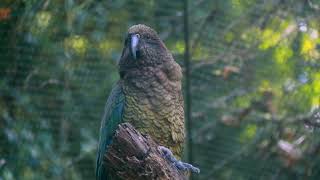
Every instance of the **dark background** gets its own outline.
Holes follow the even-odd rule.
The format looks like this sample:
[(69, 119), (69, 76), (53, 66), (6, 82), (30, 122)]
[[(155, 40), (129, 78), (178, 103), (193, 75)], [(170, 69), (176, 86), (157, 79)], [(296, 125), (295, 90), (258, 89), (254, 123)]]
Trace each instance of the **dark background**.
[[(122, 48), (126, 31), (132, 24), (143, 23), (156, 29), (176, 59), (186, 72), (185, 60), (190, 59), (189, 74), (183, 77), (190, 82), (188, 101), (190, 129), (185, 158), (201, 169), (201, 173), (193, 179), (234, 179), (238, 180), (257, 179), (320, 179), (320, 173), (319, 103), (320, 99), (320, 62), (319, 58), (320, 2), (313, 0), (190, 0), (188, 11), (184, 12), (184, 1), (161, 0), (116, 0), (0, 0), (0, 180), (23, 179), (94, 179), (95, 158), (100, 122), (106, 100), (114, 82), (118, 80), (117, 64)], [(185, 59), (185, 37), (189, 38), (190, 55)], [(189, 26), (185, 26), (184, 16), (189, 18)], [(184, 92), (188, 92), (188, 86), (184, 86)]]

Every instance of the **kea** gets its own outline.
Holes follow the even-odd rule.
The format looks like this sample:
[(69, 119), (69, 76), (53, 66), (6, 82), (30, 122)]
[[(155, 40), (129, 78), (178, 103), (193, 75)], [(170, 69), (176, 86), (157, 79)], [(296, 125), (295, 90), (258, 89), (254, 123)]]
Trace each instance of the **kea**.
[(157, 143), (161, 145), (161, 149), (178, 168), (183, 170), (188, 169), (189, 164), (176, 160), (175, 157), (181, 159), (185, 135), (184, 132), (184, 118), (183, 99), (181, 86), (182, 74), (181, 68), (175, 61), (172, 55), (154, 30), (148, 26), (139, 24), (129, 28), (125, 39), (124, 46), (121, 57), (119, 61), (119, 70), (120, 80), (115, 84), (107, 101), (101, 124), (97, 159), (96, 176), (98, 180), (110, 179), (105, 167), (105, 163), (103, 157), (111, 143), (112, 138), (119, 124), (125, 122), (131, 123), (136, 129), (142, 133), (150, 135)]

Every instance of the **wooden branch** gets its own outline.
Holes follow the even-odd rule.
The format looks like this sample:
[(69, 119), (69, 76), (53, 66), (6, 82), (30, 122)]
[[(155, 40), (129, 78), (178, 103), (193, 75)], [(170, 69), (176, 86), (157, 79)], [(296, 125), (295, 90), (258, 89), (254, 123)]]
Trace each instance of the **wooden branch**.
[(104, 159), (107, 165), (107, 170), (109, 174), (116, 179), (135, 180), (149, 180), (153, 179), (160, 180), (167, 180), (171, 179), (178, 180), (183, 180), (187, 179), (185, 175), (177, 170), (178, 169), (171, 164), (162, 156), (162, 152), (158, 149), (158, 145), (147, 135), (143, 135), (133, 128), (135, 127), (128, 123), (124, 123), (119, 125), (112, 142)]

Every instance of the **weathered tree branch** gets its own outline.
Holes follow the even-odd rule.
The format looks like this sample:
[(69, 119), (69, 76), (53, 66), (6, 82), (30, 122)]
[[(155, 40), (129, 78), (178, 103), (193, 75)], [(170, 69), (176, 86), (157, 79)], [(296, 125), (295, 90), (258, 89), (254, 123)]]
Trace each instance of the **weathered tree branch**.
[(119, 125), (112, 142), (104, 159), (107, 165), (107, 170), (115, 179), (138, 180), (151, 180), (149, 179), (166, 180), (172, 179), (177, 180), (182, 180), (186, 179), (186, 175), (178, 171), (176, 167), (172, 165), (169, 161), (163, 158), (162, 152), (158, 149), (158, 145), (147, 135), (143, 135), (136, 130), (135, 130), (133, 126), (128, 123), (124, 123)]

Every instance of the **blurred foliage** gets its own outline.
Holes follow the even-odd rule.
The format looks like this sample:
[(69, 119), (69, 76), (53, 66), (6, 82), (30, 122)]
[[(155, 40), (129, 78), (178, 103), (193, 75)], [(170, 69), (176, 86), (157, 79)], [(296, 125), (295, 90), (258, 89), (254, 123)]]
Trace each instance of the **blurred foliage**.
[[(197, 0), (190, 2), (189, 16), (190, 20), (191, 58), (191, 77), (184, 77), (191, 79), (192, 119), (192, 143), (194, 164), (200, 167), (201, 173), (194, 178), (198, 179), (318, 179), (320, 175), (319, 105), (320, 101), (320, 56), (319, 52), (320, 42), (319, 2), (312, 0), (303, 1), (285, 0)], [(114, 82), (118, 79), (117, 62), (121, 54), (123, 41), (127, 28), (134, 24), (143, 23), (156, 29), (179, 63), (183, 66), (184, 41), (183, 20), (183, 1), (127, 0), (108, 1), (78, 0), (5, 0), (0, 2), (0, 89), (0, 179), (94, 179), (95, 156), (100, 122), (105, 102)]]

